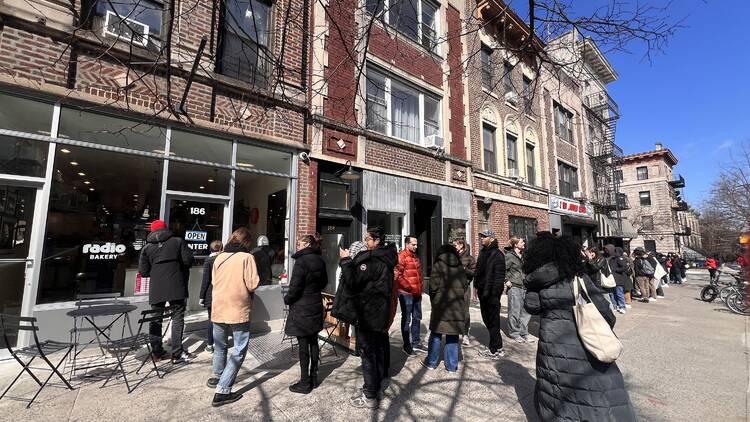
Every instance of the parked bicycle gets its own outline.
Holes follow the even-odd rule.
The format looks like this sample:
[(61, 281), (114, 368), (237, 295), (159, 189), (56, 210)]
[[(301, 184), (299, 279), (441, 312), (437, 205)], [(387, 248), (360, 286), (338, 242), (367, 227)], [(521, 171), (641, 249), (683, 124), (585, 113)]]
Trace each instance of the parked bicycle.
[[(729, 309), (738, 314), (746, 316), (750, 316), (750, 304), (748, 301), (747, 293), (745, 288), (741, 288), (739, 291), (734, 292), (729, 295), (726, 300), (726, 304)], [(747, 282), (742, 283), (747, 285)]]
[(733, 283), (723, 283), (720, 281), (721, 275), (724, 273), (720, 270), (716, 270), (716, 275), (709, 280), (709, 285), (703, 287), (701, 291), (700, 296), (701, 300), (708, 302), (713, 302), (720, 295), (720, 291), (725, 287), (730, 287), (734, 285)]

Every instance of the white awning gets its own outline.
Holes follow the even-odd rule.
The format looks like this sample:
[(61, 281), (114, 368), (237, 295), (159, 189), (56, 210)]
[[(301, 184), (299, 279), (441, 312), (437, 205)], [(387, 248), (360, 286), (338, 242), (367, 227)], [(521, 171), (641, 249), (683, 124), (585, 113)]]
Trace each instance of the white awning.
[(598, 237), (601, 238), (615, 237), (632, 239), (638, 236), (637, 231), (627, 219), (620, 219), (621, 229), (616, 218), (612, 218), (606, 215), (597, 213), (595, 217), (598, 222)]

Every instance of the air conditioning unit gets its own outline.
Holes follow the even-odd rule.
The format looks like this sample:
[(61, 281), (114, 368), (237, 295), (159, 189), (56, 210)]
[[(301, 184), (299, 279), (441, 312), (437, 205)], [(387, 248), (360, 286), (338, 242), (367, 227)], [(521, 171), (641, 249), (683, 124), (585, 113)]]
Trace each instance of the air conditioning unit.
[(516, 168), (508, 168), (506, 171), (506, 176), (511, 178), (518, 179), (519, 177), (519, 170)]
[(428, 148), (443, 150), (444, 148), (444, 140), (441, 136), (437, 135), (429, 135), (424, 138), (424, 146)]
[(581, 200), (585, 199), (585, 195), (583, 191), (574, 191), (572, 194), (573, 198), (577, 200)]
[(511, 91), (506, 92), (505, 96), (504, 97), (506, 102), (507, 102), (514, 105), (518, 105), (519, 100), (519, 96), (516, 92), (511, 90)]
[(103, 30), (103, 36), (109, 36), (114, 37), (145, 47), (148, 45), (149, 26), (145, 24), (132, 19), (123, 17), (111, 10), (107, 10)]

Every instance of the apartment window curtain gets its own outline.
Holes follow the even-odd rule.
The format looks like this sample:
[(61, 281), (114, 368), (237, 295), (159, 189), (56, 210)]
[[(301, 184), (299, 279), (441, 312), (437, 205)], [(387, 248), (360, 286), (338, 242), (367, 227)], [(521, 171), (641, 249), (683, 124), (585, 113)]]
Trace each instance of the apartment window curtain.
[(418, 144), (419, 138), (419, 95), (396, 82), (392, 82), (392, 136), (410, 141)]

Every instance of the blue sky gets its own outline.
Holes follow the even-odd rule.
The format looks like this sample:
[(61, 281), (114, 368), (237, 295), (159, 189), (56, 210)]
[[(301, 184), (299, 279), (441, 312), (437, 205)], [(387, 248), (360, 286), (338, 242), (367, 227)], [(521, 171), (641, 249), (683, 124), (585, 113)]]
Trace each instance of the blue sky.
[[(682, 26), (661, 53), (652, 57), (650, 62), (644, 58), (645, 46), (635, 42), (627, 46), (629, 52), (606, 52), (607, 57), (618, 73), (619, 79), (609, 85), (611, 95), (619, 105), (622, 116), (618, 123), (616, 141), (627, 154), (652, 150), (656, 141), (660, 141), (676, 155), (679, 161), (675, 171), (686, 178), (685, 196), (696, 208), (704, 200), (721, 166), (743, 141), (750, 143), (750, 25), (747, 20), (750, 15), (750, 0), (674, 0), (668, 10), (671, 20), (683, 19)], [(609, 4), (609, 0), (574, 0), (576, 11), (583, 14), (597, 7)], [(522, 16), (527, 16), (528, 0), (513, 0), (509, 3)], [(643, 4), (663, 6), (668, 0), (638, 0)], [(618, 0), (630, 10), (637, 0)]]

